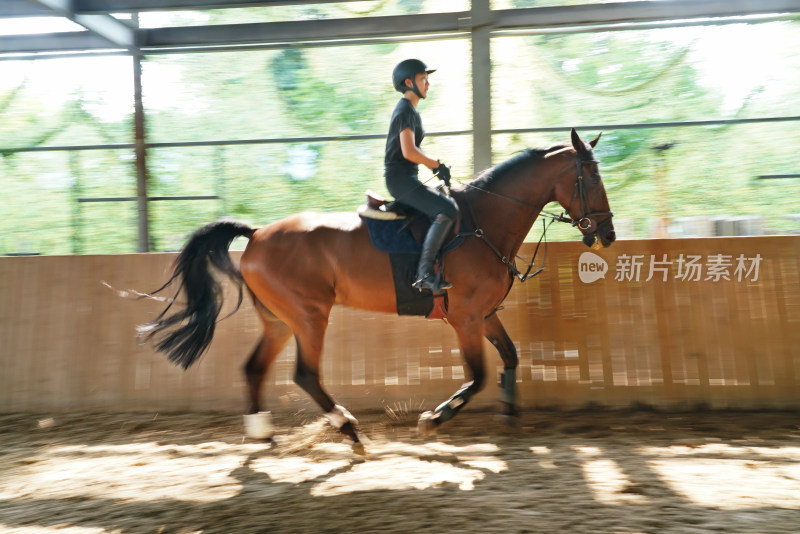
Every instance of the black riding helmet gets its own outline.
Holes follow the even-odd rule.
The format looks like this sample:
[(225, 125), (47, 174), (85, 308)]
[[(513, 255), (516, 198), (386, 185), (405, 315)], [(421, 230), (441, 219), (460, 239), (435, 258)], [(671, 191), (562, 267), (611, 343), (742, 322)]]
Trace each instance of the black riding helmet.
[[(423, 61), (416, 59), (407, 59), (397, 64), (393, 70), (392, 75), (393, 84), (396, 90), (402, 93), (410, 89), (422, 99), (422, 96), (418, 89), (414, 80), (416, 74), (424, 72), (429, 74), (435, 72), (436, 69), (429, 69)], [(410, 88), (404, 84), (405, 78), (410, 78), (412, 82), (412, 86)]]

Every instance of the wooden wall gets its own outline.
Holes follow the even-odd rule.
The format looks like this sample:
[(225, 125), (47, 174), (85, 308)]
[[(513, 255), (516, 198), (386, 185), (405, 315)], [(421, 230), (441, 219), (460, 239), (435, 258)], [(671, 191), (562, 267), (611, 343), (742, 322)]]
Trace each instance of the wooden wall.
[[(519, 350), (521, 403), (528, 409), (546, 406), (577, 408), (592, 404), (616, 407), (637, 404), (666, 408), (716, 407), (800, 408), (800, 236), (765, 237), (622, 241), (605, 250), (591, 251), (580, 243), (550, 243), (545, 271), (535, 279), (515, 286), (499, 313)], [(108, 287), (148, 291), (165, 281), (174, 254), (114, 255), (110, 256), (0, 257), (0, 412), (88, 410), (240, 410), (245, 406), (241, 367), (259, 337), (259, 327), (249, 302), (236, 315), (220, 323), (214, 343), (204, 358), (187, 372), (170, 365), (163, 356), (137, 344), (136, 326), (150, 319), (163, 305), (150, 301), (125, 299)], [(335, 398), (354, 411), (394, 408), (430, 409), (453, 393), (465, 379), (456, 339), (447, 323), (419, 318), (405, 318), (336, 307), (327, 336), (322, 379)], [(292, 381), (295, 351), (291, 342), (270, 373), (267, 403), (271, 409), (291, 411), (316, 410)], [(492, 406), (499, 392), (492, 382), (473, 404)], [(493, 376), (502, 363), (488, 342), (486, 360)], [(589, 283), (580, 278), (598, 274), (605, 261), (605, 276)], [(529, 258), (533, 247), (526, 244), (521, 253)]]

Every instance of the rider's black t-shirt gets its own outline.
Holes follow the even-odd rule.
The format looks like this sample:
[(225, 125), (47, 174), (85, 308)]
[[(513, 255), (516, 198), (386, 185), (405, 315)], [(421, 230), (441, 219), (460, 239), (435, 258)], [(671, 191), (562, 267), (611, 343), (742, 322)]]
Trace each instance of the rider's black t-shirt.
[(396, 106), (392, 115), (386, 144), (385, 171), (386, 185), (388, 190), (395, 200), (406, 205), (411, 206), (433, 218), (440, 214), (444, 214), (454, 220), (459, 210), (453, 200), (440, 192), (430, 189), (419, 181), (418, 172), (419, 165), (410, 161), (403, 157), (400, 141), (400, 132), (407, 128), (411, 128), (414, 133), (415, 146), (419, 147), (425, 135), (420, 116), (409, 100), (402, 98)]
[(385, 176), (389, 178), (395, 176), (418, 176), (418, 165), (403, 157), (400, 140), (400, 132), (407, 128), (411, 128), (414, 133), (415, 145), (420, 146), (425, 134), (420, 115), (408, 99), (401, 98), (395, 108), (391, 117), (385, 151)]

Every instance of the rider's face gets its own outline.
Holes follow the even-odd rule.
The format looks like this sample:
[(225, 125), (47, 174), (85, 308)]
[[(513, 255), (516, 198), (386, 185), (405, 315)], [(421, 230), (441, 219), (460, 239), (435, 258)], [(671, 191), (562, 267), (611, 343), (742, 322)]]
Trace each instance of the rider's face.
[(427, 96), (430, 85), (428, 78), (428, 74), (424, 72), (416, 73), (414, 80), (416, 86), (421, 94), (422, 98), (426, 98)]

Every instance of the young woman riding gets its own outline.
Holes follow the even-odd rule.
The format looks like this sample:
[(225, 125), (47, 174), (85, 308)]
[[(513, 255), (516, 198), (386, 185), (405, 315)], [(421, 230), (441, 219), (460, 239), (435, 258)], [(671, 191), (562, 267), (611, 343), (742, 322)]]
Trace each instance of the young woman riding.
[(418, 167), (421, 163), (432, 170), (446, 185), (450, 186), (450, 168), (429, 156), (419, 148), (425, 134), (420, 115), (416, 109), (420, 100), (427, 97), (430, 85), (428, 75), (435, 71), (418, 59), (407, 59), (396, 65), (392, 74), (394, 88), (403, 94), (392, 114), (386, 145), (385, 164), (385, 176), (387, 189), (398, 202), (412, 207), (426, 214), (433, 220), (424, 240), (414, 287), (420, 290), (428, 289), (437, 295), (453, 286), (434, 272), (434, 261), (441, 247), (451, 232), (458, 213), (458, 207), (452, 198), (423, 184), (418, 177)]

